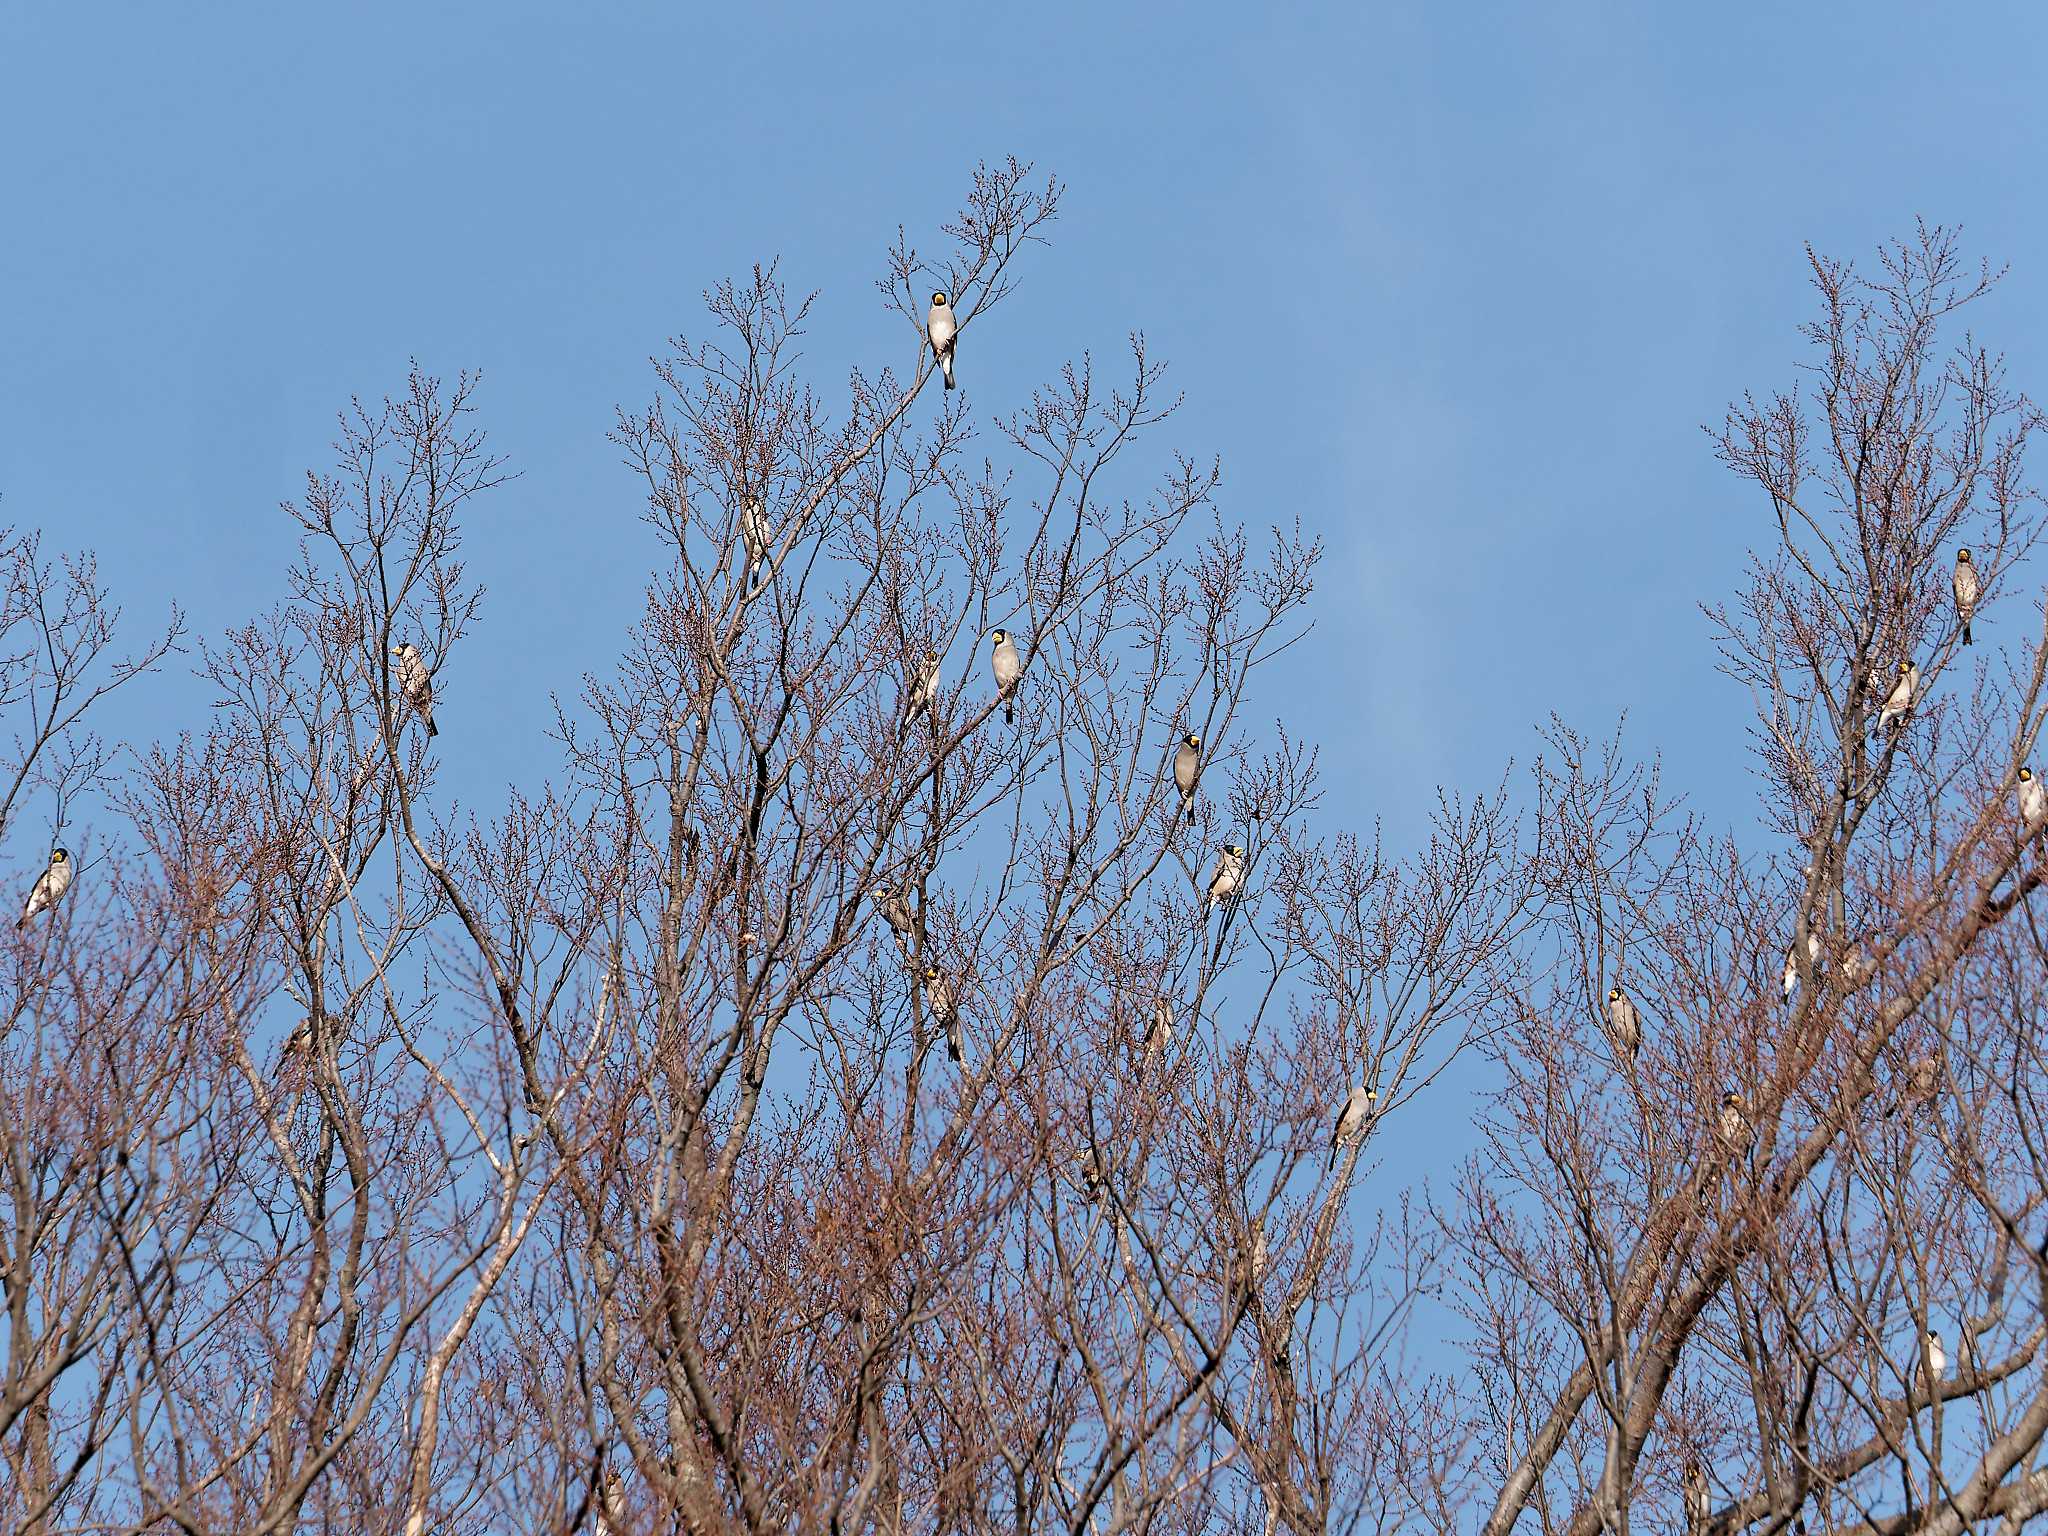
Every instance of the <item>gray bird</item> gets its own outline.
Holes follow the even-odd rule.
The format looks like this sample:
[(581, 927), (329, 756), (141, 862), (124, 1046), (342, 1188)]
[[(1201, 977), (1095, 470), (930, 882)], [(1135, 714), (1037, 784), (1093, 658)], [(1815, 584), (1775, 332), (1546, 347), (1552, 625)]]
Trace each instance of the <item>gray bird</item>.
[(1684, 1509), (1688, 1531), (1695, 1536), (1702, 1530), (1710, 1513), (1710, 1499), (1708, 1482), (1703, 1466), (1696, 1457), (1687, 1457), (1682, 1479)]
[(1909, 659), (1902, 659), (1898, 664), (1897, 677), (1885, 699), (1879, 715), (1878, 726), (1880, 733), (1889, 727), (1893, 721), (1904, 717), (1912, 708), (1916, 699), (1919, 680), (1919, 668)]
[(945, 1031), (950, 1059), (957, 1063), (964, 1058), (957, 1010), (951, 987), (937, 968), (928, 966), (924, 973), (924, 989), (926, 1006), (932, 1017)]
[(923, 653), (905, 695), (902, 713), (898, 723), (897, 736), (899, 741), (908, 731), (919, 714), (930, 713), (936, 721), (935, 703), (939, 664), (936, 654), (928, 648)]
[(1231, 843), (1220, 850), (1214, 872), (1207, 888), (1206, 909), (1212, 909), (1228, 900), (1239, 890), (1243, 877), (1245, 848)]
[(757, 570), (767, 559), (772, 547), (772, 539), (763, 503), (758, 497), (749, 494), (742, 497), (739, 526), (747, 561), (747, 575), (751, 581)]
[(907, 953), (909, 940), (914, 931), (914, 925), (910, 910), (900, 894), (886, 884), (878, 884), (868, 894), (885, 920), (895, 933), (900, 949)]
[(1732, 1152), (1746, 1149), (1753, 1142), (1753, 1134), (1741, 1095), (1731, 1089), (1722, 1096), (1717, 1117), (1717, 1132), (1725, 1147)]
[(991, 663), (999, 695), (1005, 702), (1005, 723), (1014, 723), (1014, 692), (1023, 669), (1021, 659), (1014, 640), (1008, 631), (999, 628), (990, 633), (992, 646)]
[(433, 716), (434, 700), (430, 673), (418, 649), (410, 641), (403, 641), (391, 651), (398, 659), (398, 680), (403, 697), (423, 722), (430, 738), (439, 734)]
[(1895, 1115), (1900, 1109), (1933, 1104), (1938, 1094), (1941, 1080), (1941, 1063), (1934, 1054), (1916, 1058), (1909, 1063), (1901, 1091), (1901, 1097), (1890, 1113)]
[(2031, 833), (2039, 832), (2048, 822), (2048, 790), (2029, 767), (2023, 766), (2018, 770), (2017, 796), (2024, 827)]
[(1979, 580), (1969, 548), (1961, 548), (1958, 553), (1952, 579), (1952, 588), (1964, 646), (1973, 644), (1971, 623), (1980, 592)]
[(1925, 1334), (1923, 1344), (1925, 1361), (1930, 1379), (1938, 1381), (1945, 1375), (1948, 1364), (1947, 1356), (1938, 1330), (1930, 1327)]
[(1170, 1044), (1173, 1031), (1173, 1010), (1169, 1001), (1163, 994), (1156, 997), (1150, 1024), (1144, 1038), (1145, 1059), (1149, 1062)]
[(1841, 976), (1848, 990), (1860, 989), (1875, 975), (1876, 963), (1862, 945), (1851, 946), (1841, 961)]
[(935, 358), (944, 376), (944, 388), (949, 391), (955, 388), (954, 359), (958, 325), (947, 294), (943, 292), (934, 292), (927, 322), (927, 334)]
[(623, 1481), (616, 1469), (609, 1469), (605, 1476), (597, 1510), (595, 1528), (596, 1536), (620, 1536), (624, 1529), (625, 1511), (625, 1498)]
[(1189, 733), (1183, 737), (1176, 749), (1173, 761), (1173, 776), (1180, 798), (1180, 811), (1183, 819), (1191, 818), (1194, 810), (1196, 786), (1201, 764), (1200, 757), (1201, 739), (1197, 734)]
[(1638, 1055), (1642, 1044), (1641, 1023), (1638, 1008), (1618, 985), (1609, 990), (1606, 1007), (1607, 1021), (1615, 1043), (1633, 1059)]
[(39, 914), (52, 908), (67, 891), (73, 876), (73, 867), (67, 850), (58, 846), (52, 851), (47, 869), (37, 880), (28, 898), (17, 927), (24, 930), (31, 920)]
[(1352, 1087), (1335, 1123), (1331, 1140), (1328, 1168), (1333, 1169), (1340, 1151), (1346, 1144), (1361, 1138), (1367, 1129), (1377, 1098), (1377, 1088), (1367, 1084), (1360, 1084)]
[[(1796, 938), (1788, 951), (1781, 983), (1782, 1000), (1789, 1003), (1799, 988), (1801, 978), (1797, 957), (1798, 947)], [(1806, 945), (1809, 971), (1818, 969), (1822, 946), (1819, 936), (1812, 928), (1818, 921), (1817, 915), (1809, 926), (1809, 933)]]

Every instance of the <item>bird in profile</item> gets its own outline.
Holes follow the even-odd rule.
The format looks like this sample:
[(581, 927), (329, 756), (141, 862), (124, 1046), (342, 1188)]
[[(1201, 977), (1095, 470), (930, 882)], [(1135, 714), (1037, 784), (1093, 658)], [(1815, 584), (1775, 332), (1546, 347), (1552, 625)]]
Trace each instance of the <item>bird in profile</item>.
[(1360, 1084), (1352, 1087), (1336, 1120), (1331, 1138), (1328, 1168), (1333, 1170), (1342, 1147), (1361, 1138), (1369, 1127), (1377, 1097), (1377, 1089), (1369, 1084)]
[(34, 884), (17, 926), (22, 930), (39, 914), (51, 909), (64, 895), (72, 881), (73, 867), (69, 852), (61, 846), (53, 849), (46, 869)]
[(1201, 766), (1200, 754), (1201, 740), (1198, 734), (1190, 733), (1182, 738), (1175, 752), (1173, 762), (1173, 776), (1180, 799), (1180, 813), (1183, 820), (1191, 818), (1194, 810), (1196, 786)]
[(1014, 723), (1014, 692), (1023, 670), (1020, 656), (1013, 637), (1008, 631), (998, 628), (990, 633), (992, 646), (991, 663), (999, 695), (1005, 702), (1005, 723)]
[(1717, 1116), (1717, 1130), (1720, 1140), (1729, 1151), (1745, 1150), (1753, 1142), (1753, 1134), (1742, 1097), (1738, 1092), (1731, 1090), (1722, 1095)]
[(910, 936), (914, 933), (914, 923), (909, 909), (902, 896), (888, 884), (878, 884), (867, 894), (895, 934), (900, 950), (907, 954)]
[(1699, 1536), (1710, 1513), (1710, 1499), (1707, 1478), (1702, 1464), (1696, 1456), (1688, 1456), (1682, 1476), (1683, 1498), (1687, 1529), (1691, 1536)]
[(1916, 698), (1919, 680), (1918, 667), (1908, 658), (1898, 662), (1896, 678), (1882, 706), (1878, 721), (1879, 732), (1888, 729), (1895, 720), (1902, 719), (1912, 708)]
[(2048, 824), (2048, 790), (2028, 766), (2023, 766), (2018, 770), (2017, 787), (2017, 800), (2023, 823), (2028, 833), (2037, 833)]
[(439, 734), (433, 716), (434, 700), (430, 673), (418, 649), (409, 641), (403, 641), (391, 651), (397, 659), (398, 682), (404, 699), (422, 721), (430, 738)]
[(742, 497), (739, 526), (747, 561), (747, 575), (751, 581), (760, 567), (767, 559), (773, 544), (763, 502), (750, 493)]
[(935, 653), (927, 647), (923, 652), (906, 693), (896, 735), (900, 742), (920, 714), (935, 713), (936, 689), (939, 672), (939, 662)]
[(1205, 912), (1227, 901), (1239, 891), (1243, 879), (1245, 850), (1241, 845), (1227, 844), (1220, 850), (1212, 877), (1207, 887)]
[(936, 966), (928, 966), (923, 973), (925, 1004), (932, 1017), (945, 1031), (950, 1059), (958, 1064), (964, 1057), (957, 1010), (951, 987)]
[(1952, 589), (1961, 630), (1962, 643), (1967, 646), (1973, 644), (1971, 623), (1980, 592), (1979, 578), (1969, 548), (1961, 548), (1958, 553), (1952, 578)]
[(1617, 983), (1608, 994), (1606, 1008), (1607, 1021), (1615, 1043), (1633, 1059), (1639, 1054), (1642, 1042), (1642, 1033), (1639, 1012), (1633, 1001)]
[(927, 323), (927, 334), (935, 359), (943, 374), (945, 390), (955, 389), (954, 358), (958, 326), (948, 295), (944, 292), (935, 292), (932, 297)]
[(1925, 1362), (1930, 1381), (1938, 1381), (1945, 1375), (1948, 1364), (1947, 1355), (1939, 1331), (1931, 1327), (1925, 1331), (1923, 1346)]
[(1862, 987), (1875, 975), (1876, 963), (1861, 943), (1850, 947), (1843, 956), (1841, 964), (1841, 976), (1846, 988), (1853, 991)]
[[(1787, 953), (1781, 984), (1782, 1000), (1789, 1004), (1799, 987), (1801, 979), (1798, 958), (1799, 945), (1796, 936)], [(1806, 945), (1808, 970), (1817, 970), (1822, 948), (1820, 937), (1814, 930), (1818, 923), (1818, 916), (1811, 919)]]

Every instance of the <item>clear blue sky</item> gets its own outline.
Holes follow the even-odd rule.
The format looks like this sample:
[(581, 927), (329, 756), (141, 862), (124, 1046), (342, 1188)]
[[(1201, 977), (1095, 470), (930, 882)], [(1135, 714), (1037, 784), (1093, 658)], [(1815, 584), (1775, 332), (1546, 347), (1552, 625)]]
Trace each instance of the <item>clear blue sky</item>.
[[(1806, 309), (1801, 241), (1857, 255), (1920, 215), (1966, 223), (1972, 247), (2016, 264), (1982, 321), (2037, 390), (2048, 391), (2048, 214), (2038, 176), (2048, 157), (2048, 15), (2038, 8), (1443, 6), (1248, 13), (1242, 6), (949, 8), (554, 6), (11, 7), (0, 30), (0, 517), (100, 551), (111, 584), (139, 619), (177, 596), (209, 634), (274, 599), (292, 535), (275, 507), (325, 455), (338, 406), (397, 386), (412, 355), (436, 371), (482, 368), (484, 417), (523, 478), (493, 499), (497, 542), (471, 546), (489, 595), (484, 627), (443, 685), (447, 726), (483, 747), (451, 785), (487, 802), (540, 744), (546, 697), (612, 656), (653, 550), (605, 435), (613, 405), (649, 397), (648, 353), (698, 320), (701, 288), (765, 255), (824, 298), (809, 350), (829, 387), (851, 362), (901, 361), (902, 340), (869, 286), (898, 222), (930, 235), (979, 157), (1032, 156), (1070, 186), (1057, 241), (962, 364), (985, 416), (1010, 407), (1063, 356), (1145, 328), (1190, 399), (1174, 441), (1225, 461), (1227, 506), (1253, 524), (1298, 515), (1330, 544), (1315, 633), (1264, 703), (1328, 749), (1334, 816), (1412, 832), (1436, 782), (1487, 782), (1550, 709), (1597, 730), (1628, 708), (1634, 735), (1718, 821), (1740, 818), (1746, 700), (1716, 677), (1695, 602), (1731, 591), (1760, 510), (1714, 464), (1699, 430), (1736, 391), (1788, 382)], [(204, 696), (169, 686), (129, 705), (136, 730), (175, 723)]]

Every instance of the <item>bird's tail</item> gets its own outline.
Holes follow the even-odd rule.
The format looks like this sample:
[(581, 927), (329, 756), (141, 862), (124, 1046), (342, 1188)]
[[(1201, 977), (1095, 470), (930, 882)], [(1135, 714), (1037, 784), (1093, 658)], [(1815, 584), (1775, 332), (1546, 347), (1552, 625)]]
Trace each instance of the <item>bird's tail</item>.
[(951, 391), (956, 387), (953, 354), (950, 348), (942, 355), (940, 360), (944, 379), (944, 386), (947, 391)]
[(1333, 1142), (1331, 1149), (1326, 1171), (1332, 1171), (1338, 1156), (1341, 1144), (1340, 1142)]
[(430, 738), (434, 737), (438, 735), (438, 729), (431, 715), (426, 717), (426, 727)]
[(1965, 621), (1962, 633), (1962, 643), (1967, 646), (1973, 644), (1972, 629), (1969, 622)]
[(1014, 702), (1011, 700), (1006, 702), (1005, 718), (1006, 724), (1014, 724)]
[(949, 1030), (947, 1038), (948, 1052), (950, 1058), (954, 1063), (958, 1063), (963, 1059), (956, 1036)]
[(17, 924), (17, 931), (25, 930), (29, 923), (30, 919), (29, 915), (25, 913), (19, 920)]

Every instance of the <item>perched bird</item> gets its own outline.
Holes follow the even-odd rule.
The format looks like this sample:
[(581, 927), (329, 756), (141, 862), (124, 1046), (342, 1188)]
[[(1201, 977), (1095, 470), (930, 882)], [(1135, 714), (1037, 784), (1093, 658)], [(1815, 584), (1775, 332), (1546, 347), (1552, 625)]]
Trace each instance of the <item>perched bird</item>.
[(1938, 1330), (1930, 1327), (1926, 1332), (1923, 1343), (1925, 1360), (1930, 1380), (1939, 1380), (1945, 1375), (1948, 1363), (1946, 1353)]
[(1941, 1077), (1941, 1065), (1937, 1056), (1927, 1055), (1913, 1059), (1909, 1064), (1901, 1088), (1900, 1101), (1888, 1112), (1888, 1116), (1897, 1114), (1900, 1109), (1932, 1104), (1939, 1092)]
[(1707, 1479), (1703, 1466), (1697, 1457), (1688, 1457), (1684, 1469), (1682, 1479), (1684, 1509), (1688, 1531), (1696, 1536), (1705, 1524), (1710, 1512), (1710, 1499)]
[(2030, 833), (2038, 832), (2048, 825), (2048, 790), (2027, 766), (2022, 766), (2018, 771), (2017, 794), (2019, 808), (2025, 828)]
[(764, 506), (760, 498), (748, 493), (742, 498), (739, 527), (747, 559), (747, 575), (751, 581), (757, 569), (767, 560), (772, 545), (772, 541)]
[(900, 741), (921, 713), (934, 713), (939, 664), (936, 654), (928, 648), (923, 653), (916, 672), (906, 692), (902, 713), (898, 723), (897, 736)]
[(417, 648), (410, 641), (403, 641), (391, 651), (398, 659), (398, 679), (403, 696), (425, 725), (429, 737), (435, 737), (438, 733), (433, 717), (433, 694), (430, 674)]
[(927, 322), (927, 335), (936, 360), (943, 373), (946, 391), (955, 389), (954, 358), (958, 325), (947, 294), (937, 291), (933, 295)]
[(868, 894), (885, 920), (895, 933), (900, 949), (907, 953), (910, 938), (914, 931), (914, 925), (910, 910), (900, 894), (887, 884), (878, 884)]
[(1606, 1007), (1607, 1021), (1615, 1043), (1633, 1059), (1639, 1054), (1642, 1041), (1640, 1018), (1638, 1008), (1618, 985), (1609, 990)]
[(924, 973), (924, 991), (926, 1007), (933, 1018), (945, 1031), (950, 1059), (957, 1063), (964, 1059), (957, 1011), (951, 987), (937, 968), (928, 966)]
[[(1797, 959), (1798, 947), (1796, 938), (1788, 951), (1781, 984), (1782, 998), (1788, 1004), (1800, 986), (1800, 973)], [(1815, 918), (1809, 926), (1809, 933), (1806, 946), (1809, 971), (1818, 969), (1822, 946), (1819, 934), (1812, 929), (1819, 919)]]
[(1091, 1205), (1100, 1198), (1104, 1182), (1099, 1157), (1091, 1145), (1077, 1150), (1073, 1160), (1078, 1172), (1079, 1186), (1084, 1197)]
[(1979, 580), (1969, 548), (1961, 548), (1958, 553), (1952, 579), (1952, 588), (1964, 646), (1973, 644), (1971, 622), (1980, 592)]
[(1888, 728), (1894, 720), (1903, 718), (1913, 706), (1917, 693), (1919, 674), (1917, 666), (1909, 659), (1902, 659), (1898, 664), (1897, 677), (1883, 703), (1878, 722), (1880, 732)]
[(1251, 1225), (1251, 1239), (1247, 1264), (1247, 1268), (1251, 1285), (1256, 1288), (1263, 1280), (1269, 1261), (1268, 1245), (1262, 1222), (1254, 1219)]
[(1014, 691), (1022, 672), (1022, 663), (1013, 637), (1005, 629), (995, 629), (990, 636), (992, 644), (991, 662), (1000, 697), (1005, 701), (1005, 723), (1014, 723)]
[(1225, 846), (1219, 853), (1215, 869), (1207, 888), (1206, 902), (1207, 908), (1213, 908), (1231, 898), (1239, 889), (1243, 878), (1245, 849), (1239, 845), (1231, 844)]
[(1329, 1168), (1333, 1169), (1340, 1151), (1345, 1144), (1361, 1138), (1367, 1129), (1377, 1097), (1377, 1089), (1365, 1083), (1352, 1087), (1335, 1123), (1330, 1144)]
[(24, 930), (35, 916), (52, 908), (68, 889), (72, 880), (73, 870), (68, 850), (58, 846), (51, 853), (47, 869), (37, 880), (28, 898), (17, 927)]
[(1151, 1020), (1144, 1039), (1144, 1054), (1148, 1062), (1170, 1044), (1173, 1030), (1173, 1010), (1169, 1001), (1163, 994), (1156, 997)]
[(623, 1481), (615, 1467), (606, 1472), (598, 1504), (595, 1525), (596, 1536), (621, 1536), (624, 1530), (625, 1504)]
[(1175, 752), (1173, 762), (1173, 776), (1180, 798), (1180, 809), (1183, 819), (1193, 817), (1196, 785), (1199, 773), (1201, 740), (1198, 735), (1191, 733), (1183, 737)]
[(1753, 1134), (1741, 1095), (1731, 1090), (1722, 1095), (1717, 1118), (1717, 1129), (1720, 1139), (1730, 1151), (1739, 1151), (1747, 1148), (1753, 1141)]
[(1840, 971), (1845, 987), (1850, 990), (1859, 989), (1869, 981), (1875, 973), (1876, 964), (1864, 947), (1855, 944), (1843, 956)]

